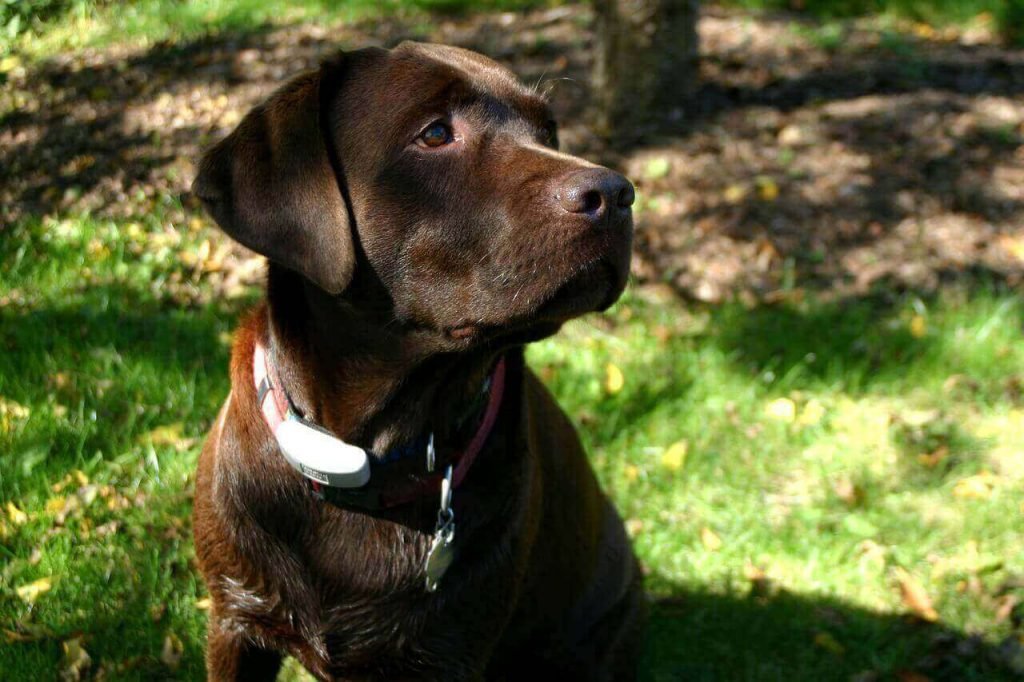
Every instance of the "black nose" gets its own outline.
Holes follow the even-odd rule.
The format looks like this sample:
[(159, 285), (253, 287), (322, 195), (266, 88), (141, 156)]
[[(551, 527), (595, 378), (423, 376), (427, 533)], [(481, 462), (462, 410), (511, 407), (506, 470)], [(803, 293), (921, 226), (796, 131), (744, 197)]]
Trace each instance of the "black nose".
[(588, 168), (570, 174), (558, 190), (557, 197), (561, 206), (566, 212), (586, 215), (595, 223), (603, 223), (606, 218), (625, 216), (635, 199), (635, 192), (632, 184), (623, 175), (604, 168)]

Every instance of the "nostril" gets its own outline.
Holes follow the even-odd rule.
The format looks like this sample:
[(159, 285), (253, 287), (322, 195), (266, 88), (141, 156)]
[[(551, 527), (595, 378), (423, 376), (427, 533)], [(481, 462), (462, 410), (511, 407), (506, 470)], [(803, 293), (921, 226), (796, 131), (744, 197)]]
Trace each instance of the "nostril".
[(583, 193), (581, 204), (581, 213), (597, 213), (602, 207), (604, 203), (604, 198), (600, 191), (594, 190)]
[(616, 202), (616, 205), (621, 208), (627, 208), (631, 207), (635, 200), (635, 191), (633, 185), (627, 181), (625, 185), (618, 194)]

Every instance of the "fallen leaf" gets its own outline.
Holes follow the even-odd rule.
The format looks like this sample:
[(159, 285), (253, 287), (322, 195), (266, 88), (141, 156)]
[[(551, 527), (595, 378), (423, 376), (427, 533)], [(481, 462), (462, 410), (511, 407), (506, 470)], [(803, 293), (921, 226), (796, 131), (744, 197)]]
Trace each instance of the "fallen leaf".
[(624, 376), (620, 368), (616, 365), (612, 363), (608, 363), (606, 369), (605, 388), (608, 393), (614, 395), (621, 391), (624, 386)]
[(748, 190), (744, 185), (734, 184), (727, 188), (723, 193), (723, 197), (726, 202), (733, 204), (739, 203), (741, 201), (746, 197)]
[(195, 442), (195, 438), (187, 438), (183, 436), (184, 425), (180, 422), (176, 422), (158, 427), (143, 435), (140, 439), (143, 442), (148, 443), (154, 446), (172, 446), (179, 450), (183, 450), (189, 447)]
[(1016, 237), (1009, 235), (1003, 235), (999, 237), (999, 244), (1012, 256), (1019, 261), (1024, 262), (1024, 237)]
[(44, 626), (37, 624), (19, 622), (15, 624), (16, 630), (3, 629), (3, 633), (4, 637), (8, 643), (25, 642), (34, 642), (52, 638), (54, 636), (52, 632)]
[(56, 496), (47, 500), (45, 507), (46, 514), (56, 514), (64, 509), (67, 499), (65, 496)]
[(989, 497), (993, 491), (999, 478), (987, 470), (980, 473), (963, 479), (956, 483), (953, 489), (952, 494), (956, 497), (964, 499), (985, 499)]
[(779, 187), (773, 178), (766, 176), (758, 176), (757, 183), (759, 195), (762, 200), (771, 202), (776, 200), (780, 193)]
[(180, 663), (184, 649), (183, 642), (172, 632), (166, 635), (163, 645), (160, 660), (171, 669), (176, 669)]
[(13, 502), (7, 502), (6, 507), (6, 512), (11, 522), (15, 525), (22, 525), (28, 521), (28, 517), (26, 513), (18, 508)]
[(199, 610), (205, 611), (210, 609), (212, 603), (210, 597), (204, 597), (195, 601), (195, 607)]
[(854, 507), (860, 505), (864, 500), (864, 490), (847, 477), (842, 477), (833, 483), (833, 491), (840, 500), (850, 507)]
[(9, 55), (0, 59), (0, 73), (9, 73), (21, 65), (21, 58), (17, 55)]
[(700, 532), (700, 539), (705, 549), (712, 552), (718, 551), (723, 545), (721, 538), (708, 527), (703, 527)]
[(684, 466), (688, 450), (688, 442), (685, 440), (680, 440), (670, 446), (663, 454), (661, 460), (662, 466), (670, 471), (675, 472), (681, 470)]
[(72, 639), (66, 640), (62, 643), (63, 655), (63, 662), (60, 674), (61, 679), (67, 681), (74, 681), (81, 680), (85, 672), (91, 664), (91, 658), (87, 651), (82, 647), (82, 637), (76, 637)]
[(810, 400), (803, 408), (800, 413), (797, 423), (802, 426), (810, 426), (817, 425), (824, 418), (826, 411), (823, 405), (818, 400)]
[(997, 600), (998, 605), (996, 609), (994, 623), (1001, 623), (1008, 620), (1019, 602), (1019, 598), (1013, 594), (1006, 594)]
[(814, 644), (819, 647), (835, 655), (843, 655), (845, 652), (845, 647), (836, 640), (834, 636), (827, 632), (822, 631), (815, 634), (814, 639)]
[(785, 398), (780, 398), (770, 402), (766, 405), (765, 412), (768, 417), (778, 420), (788, 422), (793, 422), (796, 416), (796, 405), (791, 399)]
[(881, 545), (867, 538), (859, 544), (857, 550), (860, 557), (861, 561), (867, 561), (878, 564), (880, 568), (885, 566), (886, 560), (887, 550)]
[(929, 622), (936, 622), (940, 616), (933, 606), (931, 599), (924, 587), (908, 572), (901, 568), (896, 568), (895, 574), (901, 598), (905, 606), (911, 610), (918, 617)]
[(641, 519), (632, 518), (625, 520), (625, 527), (628, 534), (631, 538), (637, 536), (643, 530), (644, 524)]
[(948, 457), (949, 449), (944, 444), (931, 453), (923, 453), (918, 455), (917, 460), (923, 465), (929, 468), (934, 468)]
[(27, 419), (30, 415), (30, 410), (26, 407), (14, 401), (0, 397), (0, 433), (9, 432), (13, 429), (16, 423)]
[(909, 329), (912, 336), (919, 339), (927, 335), (928, 327), (927, 322), (923, 315), (913, 315), (909, 324)]
[(52, 587), (52, 581), (50, 577), (45, 577), (16, 588), (16, 595), (29, 604), (33, 604), (41, 595), (49, 591)]

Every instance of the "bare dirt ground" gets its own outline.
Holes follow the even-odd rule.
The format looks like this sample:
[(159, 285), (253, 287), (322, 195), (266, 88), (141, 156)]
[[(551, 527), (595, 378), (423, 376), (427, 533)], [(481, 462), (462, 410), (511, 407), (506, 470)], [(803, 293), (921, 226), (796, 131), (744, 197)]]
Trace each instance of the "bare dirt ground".
[(771, 301), (813, 290), (829, 295), (858, 295), (879, 284), (929, 291), (948, 279), (980, 274), (1017, 285), (1024, 273), (1024, 52), (1003, 49), (975, 34), (891, 33), (867, 24), (845, 24), (840, 31), (784, 16), (760, 16), (709, 8), (701, 20), (701, 80), (685, 110), (656, 112), (656, 125), (639, 144), (619, 149), (596, 138), (586, 126), (592, 53), (591, 17), (585, 8), (567, 7), (544, 11), (419, 20), (385, 19), (348, 26), (295, 25), (134, 50), (115, 48), (79, 52), (11, 71), (0, 97), (0, 216), (5, 224), (28, 217), (87, 212), (99, 217), (141, 219), (160, 209), (172, 229), (186, 229), (199, 213), (187, 190), (200, 149), (228, 132), (246, 111), (290, 75), (309, 67), (338, 46), (389, 45), (406, 38), (452, 43), (476, 49), (506, 63), (525, 80), (549, 90), (562, 125), (563, 148), (620, 166), (638, 185), (636, 276), (691, 299), (713, 302), (734, 298)]

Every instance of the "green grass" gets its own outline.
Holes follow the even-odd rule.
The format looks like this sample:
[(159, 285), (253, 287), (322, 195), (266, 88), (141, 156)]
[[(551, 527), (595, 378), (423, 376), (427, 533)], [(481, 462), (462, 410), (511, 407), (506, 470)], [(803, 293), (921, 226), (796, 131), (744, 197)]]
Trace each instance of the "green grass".
[[(655, 602), (644, 669), (647, 679), (842, 679), (868, 669), (887, 673), (915, 667), (947, 634), (980, 633), (975, 654), (954, 657), (945, 679), (1000, 679), (1008, 674), (990, 660), (992, 646), (1012, 633), (1011, 620), (996, 623), (995, 612), (1005, 595), (1024, 597), (1019, 586), (1024, 544), (1019, 528), (1024, 478), (1022, 382), (1024, 305), (1018, 294), (993, 285), (951, 290), (929, 300), (890, 294), (836, 303), (809, 301), (748, 310), (736, 304), (697, 309), (639, 287), (606, 316), (572, 323), (556, 338), (531, 347), (529, 358), (578, 425), (602, 481), (629, 522)], [(228, 333), (257, 291), (227, 302), (208, 295), (216, 276), (184, 263), (210, 235), (206, 226), (190, 229), (171, 200), (146, 223), (119, 223), (81, 216), (17, 223), (0, 244), (0, 499), (5, 508), (0, 527), (0, 666), (7, 679), (38, 679), (65, 666), (62, 643), (78, 635), (93, 664), (115, 680), (201, 677), (205, 615), (189, 532), (191, 481), (199, 443), (227, 390)], [(928, 626), (907, 618), (895, 583), (903, 570), (932, 597), (941, 620)], [(32, 603), (16, 590), (41, 578), (53, 585)], [(663, 462), (665, 448), (684, 440), (688, 447), (683, 462)], [(182, 643), (182, 656), (172, 669), (164, 659), (165, 641)], [(623, 371), (623, 388), (611, 393), (606, 380), (609, 363)], [(982, 482), (980, 497), (962, 496), (964, 479)], [(937, 462), (927, 466), (919, 456), (938, 452)]]
[(878, 16), (888, 19), (911, 20), (938, 26), (964, 26), (977, 21), (979, 17), (987, 17), (1009, 41), (1019, 43), (1024, 37), (1024, 0), (722, 0), (721, 4), (730, 6), (761, 10), (795, 10), (823, 19), (834, 19), (864, 16)]
[[(486, 0), (482, 3), (463, 0), (293, 0), (288, 2), (257, 0), (133, 0), (129, 2), (112, 2), (52, 0), (11, 0), (8, 4), (0, 0), (0, 55), (15, 52), (33, 57), (43, 57), (67, 50), (121, 44), (143, 47), (166, 41), (181, 41), (227, 32), (249, 32), (269, 26), (280, 26), (302, 22), (321, 22), (326, 24), (400, 14), (426, 16), (426, 12), (456, 14), (472, 10), (518, 10), (545, 4), (545, 0)], [(36, 10), (39, 5), (46, 5), (45, 11)]]

